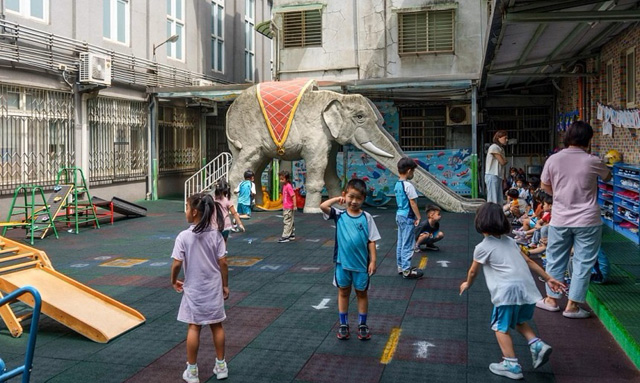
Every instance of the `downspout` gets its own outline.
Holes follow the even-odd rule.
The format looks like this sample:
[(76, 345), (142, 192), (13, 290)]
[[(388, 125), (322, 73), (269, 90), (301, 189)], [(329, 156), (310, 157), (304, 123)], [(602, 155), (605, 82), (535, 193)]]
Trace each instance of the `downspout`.
[(471, 192), (471, 198), (478, 198), (478, 164), (477, 145), (478, 147), (477, 138), (477, 85), (474, 83), (472, 86), (471, 115), (472, 135), (472, 144), (471, 167), (471, 175), (472, 179)]
[(353, 11), (354, 23), (353, 21), (354, 29), (354, 43), (355, 61), (355, 65), (357, 72), (357, 79), (360, 80), (359, 56), (358, 27), (358, 4), (357, 0), (353, 0)]
[(383, 0), (383, 16), (384, 20), (383, 21), (385, 26), (384, 31), (384, 48), (383, 52), (384, 68), (384, 72), (383, 77), (385, 78), (387, 77), (388, 69), (388, 53), (387, 49), (388, 39), (387, 35), (388, 29), (386, 26), (387, 20), (387, 0)]
[(158, 111), (157, 113), (158, 104), (157, 97), (153, 94), (150, 100), (149, 107), (148, 130), (149, 165), (147, 181), (148, 179), (147, 191), (148, 189), (147, 198), (149, 200), (158, 200), (158, 167), (157, 144), (157, 121)]
[(271, 24), (270, 24), (273, 31), (273, 41), (274, 49), (273, 47), (274, 59), (274, 76), (273, 81), (280, 81), (280, 65), (279, 56), (280, 58), (279, 39), (280, 31), (276, 24), (275, 20), (272, 20)]

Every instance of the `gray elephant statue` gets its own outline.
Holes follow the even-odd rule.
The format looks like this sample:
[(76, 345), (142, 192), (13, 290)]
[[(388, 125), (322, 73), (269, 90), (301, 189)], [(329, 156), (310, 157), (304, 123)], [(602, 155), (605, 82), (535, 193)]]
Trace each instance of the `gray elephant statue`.
[[(344, 95), (336, 92), (309, 88), (300, 95), (288, 131), (288, 138), (278, 146), (269, 131), (262, 107), (262, 101), (258, 96), (256, 85), (245, 90), (231, 105), (227, 114), (226, 132), (233, 160), (229, 173), (229, 182), (234, 187), (242, 181), (244, 171), (251, 168), (256, 174), (256, 202), (260, 205), (262, 194), (259, 176), (273, 158), (289, 161), (304, 159), (306, 166), (306, 197), (304, 213), (319, 213), (323, 187), (333, 196), (340, 194), (341, 189), (336, 167), (336, 156), (340, 145), (351, 144), (365, 152), (391, 171), (397, 175), (397, 161), (405, 155), (390, 134), (382, 127), (383, 119), (375, 105), (363, 95)], [(445, 186), (429, 173), (419, 167), (415, 173), (413, 181), (419, 191), (446, 210), (457, 212), (474, 212), (483, 201), (462, 198)]]

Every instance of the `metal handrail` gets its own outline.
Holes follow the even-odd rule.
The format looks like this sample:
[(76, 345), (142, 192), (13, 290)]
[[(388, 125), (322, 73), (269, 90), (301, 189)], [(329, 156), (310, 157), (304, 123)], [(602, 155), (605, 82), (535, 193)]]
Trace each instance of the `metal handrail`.
[[(28, 383), (30, 380), (30, 376), (33, 365), (33, 360), (36, 342), (37, 331), (42, 301), (39, 292), (33, 287), (29, 286), (25, 286), (14, 291), (0, 300), (0, 306), (13, 302), (20, 296), (29, 293), (33, 296), (34, 304), (28, 341), (24, 365), (15, 368), (4, 373), (0, 368), (0, 382), (3, 382), (13, 377), (23, 374), (22, 379), (22, 383)], [(0, 365), (4, 365), (4, 364), (0, 358)]]
[(228, 173), (232, 158), (231, 154), (227, 152), (223, 152), (190, 177), (185, 182), (184, 190), (185, 210), (186, 208), (186, 202), (189, 196), (196, 193), (200, 193), (211, 188), (211, 186), (221, 179), (228, 180)]
[(31, 66), (49, 70), (58, 71), (60, 65), (66, 66), (68, 72), (73, 74), (79, 72), (79, 54), (83, 52), (90, 52), (99, 53), (110, 57), (112, 61), (112, 80), (123, 83), (157, 87), (168, 86), (191, 86), (192, 79), (201, 78), (220, 83), (226, 83), (227, 81), (198, 73), (155, 62), (147, 59), (125, 54), (82, 41), (60, 36), (5, 20), (0, 19), (0, 60), (7, 60), (13, 62), (27, 64)]

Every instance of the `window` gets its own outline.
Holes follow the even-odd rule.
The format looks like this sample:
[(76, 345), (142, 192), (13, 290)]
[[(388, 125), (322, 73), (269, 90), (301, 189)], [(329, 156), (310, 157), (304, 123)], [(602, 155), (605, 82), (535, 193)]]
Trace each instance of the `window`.
[(283, 44), (284, 48), (299, 47), (322, 47), (322, 14), (320, 9), (304, 11), (296, 12), (287, 12), (283, 14)]
[(453, 8), (448, 10), (410, 12), (398, 13), (399, 54), (443, 53), (454, 53), (454, 48), (455, 12)]
[(129, 45), (129, 40), (130, 29), (129, 22), (130, 13), (129, 6), (129, 0), (103, 0), (103, 37), (107, 39)]
[(212, 0), (211, 19), (211, 66), (214, 71), (220, 72), (224, 72), (224, 0)]
[(437, 106), (417, 106), (415, 107), (403, 107), (400, 111), (400, 145), (403, 150), (410, 151), (441, 149), (446, 148), (446, 111), (445, 107)]
[(48, 22), (49, 4), (49, 0), (7, 0), (5, 3), (6, 12), (19, 14), (22, 17), (35, 19), (41, 21)]
[(606, 102), (611, 103), (613, 102), (613, 63), (611, 59), (606, 65), (606, 79), (605, 90)]
[(626, 96), (627, 108), (631, 108), (635, 107), (636, 89), (635, 85), (636, 81), (635, 76), (635, 48), (632, 48), (626, 51), (626, 72), (625, 76), (626, 80)]
[(255, 0), (245, 0), (245, 80), (253, 82), (254, 81), (255, 53)]
[(183, 60), (184, 54), (184, 45), (183, 43), (185, 40), (183, 36), (184, 30), (184, 0), (166, 0), (167, 12), (166, 30), (168, 38), (174, 35), (178, 35), (179, 37), (175, 43), (167, 43), (166, 48), (167, 56), (179, 60)]

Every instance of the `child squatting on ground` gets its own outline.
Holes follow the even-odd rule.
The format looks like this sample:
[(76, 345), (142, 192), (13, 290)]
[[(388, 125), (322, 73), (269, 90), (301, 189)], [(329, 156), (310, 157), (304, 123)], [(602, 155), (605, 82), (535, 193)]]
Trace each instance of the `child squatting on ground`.
[(248, 170), (244, 172), (244, 180), (238, 185), (234, 191), (234, 193), (238, 195), (237, 207), (237, 211), (241, 219), (251, 219), (251, 209), (252, 201), (256, 193), (254, 181), (254, 174), (252, 170)]
[(476, 231), (484, 235), (483, 241), (476, 246), (466, 281), (460, 285), (460, 295), (472, 285), (481, 266), (494, 305), (491, 321), (491, 328), (495, 333), (503, 355), (503, 362), (490, 364), (489, 368), (492, 373), (514, 379), (523, 379), (522, 369), (515, 355), (512, 339), (509, 333), (509, 328), (514, 328), (526, 338), (530, 349), (534, 368), (537, 368), (548, 361), (552, 348), (537, 337), (530, 326), (526, 323), (532, 319), (536, 302), (540, 300), (541, 295), (529, 270), (530, 269), (543, 278), (553, 291), (561, 291), (566, 288), (562, 283), (552, 278), (539, 266), (522, 252), (514, 240), (507, 235), (511, 229), (510, 223), (504, 213), (502, 207), (494, 203), (486, 203), (478, 209), (475, 219)]
[(423, 277), (423, 271), (415, 267), (411, 267), (411, 262), (414, 251), (415, 244), (414, 229), (421, 221), (420, 212), (417, 203), (418, 196), (415, 187), (408, 181), (412, 179), (417, 165), (411, 158), (403, 157), (398, 162), (397, 166), (399, 175), (399, 179), (396, 183), (394, 189), (397, 204), (396, 221), (398, 228), (398, 235), (396, 252), (398, 273), (405, 278), (415, 279)]
[(290, 173), (287, 171), (279, 171), (279, 182), (283, 185), (282, 190), (283, 221), (283, 232), (281, 238), (277, 241), (280, 243), (285, 243), (295, 239), (294, 218), (294, 211), (296, 204), (296, 196), (290, 181)]
[[(352, 284), (356, 292), (359, 317), (358, 336), (359, 340), (369, 340), (371, 336), (367, 323), (368, 301), (368, 290), (370, 278), (376, 271), (376, 247), (375, 242), (381, 238), (372, 216), (361, 209), (367, 190), (365, 182), (359, 179), (351, 179), (347, 185), (341, 196), (331, 198), (323, 202), (320, 207), (326, 220), (331, 219), (335, 221), (336, 231), (334, 254), (335, 269), (334, 274), (334, 285), (338, 287), (338, 304), (340, 324), (337, 334), (338, 339), (347, 340), (350, 336), (348, 318), (348, 308)], [(346, 205), (346, 210), (333, 209), (332, 204)]]
[(444, 233), (440, 230), (441, 210), (437, 205), (427, 205), (425, 210), (426, 220), (416, 228), (416, 242), (414, 251), (419, 252), (424, 243), (424, 250), (437, 251), (440, 249), (434, 244), (444, 238)]
[[(176, 291), (183, 294), (177, 319), (188, 324), (187, 341), (187, 367), (183, 374), (183, 379), (189, 383), (199, 383), (197, 360), (201, 327), (206, 324), (211, 328), (216, 354), (216, 362), (213, 371), (218, 379), (225, 379), (229, 375), (225, 358), (225, 335), (222, 323), (225, 319), (224, 300), (229, 297), (228, 280), (228, 268), (225, 256), (225, 244), (220, 232), (224, 226), (222, 209), (208, 193), (197, 193), (187, 199), (185, 216), (188, 223), (192, 224), (190, 228), (183, 231), (177, 236), (172, 254), (173, 262), (171, 269), (171, 283)], [(178, 276), (182, 268), (184, 273), (184, 280), (179, 280)]]

